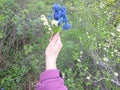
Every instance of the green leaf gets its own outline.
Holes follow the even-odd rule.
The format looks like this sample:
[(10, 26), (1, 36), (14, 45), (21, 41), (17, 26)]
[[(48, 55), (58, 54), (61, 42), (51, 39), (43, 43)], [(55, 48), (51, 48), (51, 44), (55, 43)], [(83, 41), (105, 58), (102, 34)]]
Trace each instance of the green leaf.
[(57, 34), (55, 33), (61, 32), (61, 27), (56, 27), (56, 25), (53, 29), (53, 35)]

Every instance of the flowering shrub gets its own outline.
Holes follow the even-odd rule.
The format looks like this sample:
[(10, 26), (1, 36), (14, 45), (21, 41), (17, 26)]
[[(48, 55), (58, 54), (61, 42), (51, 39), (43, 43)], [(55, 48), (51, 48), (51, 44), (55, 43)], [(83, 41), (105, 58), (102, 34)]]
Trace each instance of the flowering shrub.
[(63, 30), (68, 30), (72, 28), (72, 26), (69, 22), (68, 20), (67, 11), (65, 6), (61, 6), (58, 4), (53, 4), (52, 8), (53, 16), (52, 15), (48, 15), (48, 19), (49, 19), (48, 21), (47, 18), (43, 15), (41, 15), (41, 20), (42, 20), (44, 25), (50, 32), (51, 33), (54, 35), (55, 33), (56, 35), (56, 33), (61, 31), (61, 25)]
[[(45, 33), (45, 28), (52, 34), (58, 32), (70, 29), (71, 26), (75, 30), (71, 30), (68, 32), (62, 33), (61, 38), (64, 46), (58, 58), (59, 59), (57, 63), (59, 68), (61, 69), (61, 73), (63, 77), (68, 90), (120, 90), (120, 12), (119, 14), (120, 9), (119, 4), (120, 0), (0, 0), (0, 7), (1, 11), (0, 16), (0, 38), (1, 42), (0, 47), (0, 89), (9, 90), (34, 90), (39, 74), (45, 69), (44, 64), (44, 51), (48, 45), (49, 35)], [(63, 6), (57, 4), (53, 4), (53, 3), (57, 1), (65, 5)], [(67, 15), (69, 10), (69, 17), (71, 21), (72, 25), (69, 22)], [(52, 10), (52, 14), (47, 17), (45, 12), (51, 13)], [(42, 20), (43, 26), (40, 25)], [(42, 12), (41, 18), (39, 16)], [(51, 5), (53, 5), (51, 11)]]

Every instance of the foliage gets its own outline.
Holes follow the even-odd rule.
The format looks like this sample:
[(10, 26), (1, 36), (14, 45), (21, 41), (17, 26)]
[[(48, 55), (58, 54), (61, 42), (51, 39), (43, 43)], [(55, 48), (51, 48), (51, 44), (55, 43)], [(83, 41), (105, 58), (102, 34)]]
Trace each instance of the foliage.
[(70, 23), (72, 23), (72, 30), (64, 31), (66, 32), (61, 32), (61, 37), (63, 44), (63, 48), (58, 58), (57, 62), (58, 66), (61, 70), (62, 75), (69, 90), (120, 90), (120, 71), (120, 29), (120, 0), (49, 0), (51, 1), (45, 0), (0, 0), (0, 88), (5, 88), (5, 90), (30, 90), (28, 89), (34, 90), (35, 85), (39, 78), (38, 77), (40, 73), (44, 70), (44, 58), (44, 52), (46, 47), (49, 42), (50, 35), (46, 31), (44, 27), (40, 18), (41, 14), (47, 15), (51, 13), (51, 7), (53, 3), (59, 3), (67, 7), (67, 13)]

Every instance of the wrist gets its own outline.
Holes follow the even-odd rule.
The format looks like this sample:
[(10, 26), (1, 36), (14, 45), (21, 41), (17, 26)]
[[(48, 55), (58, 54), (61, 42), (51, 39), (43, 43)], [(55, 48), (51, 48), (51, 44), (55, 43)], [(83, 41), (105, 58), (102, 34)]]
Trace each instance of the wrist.
[(52, 56), (51, 56), (48, 58), (46, 54), (46, 70), (57, 69), (56, 62), (56, 57)]
[(56, 60), (54, 59), (46, 59), (46, 70), (55, 69), (57, 69), (56, 62)]
[(46, 70), (57, 69), (57, 68), (56, 64), (50, 63), (46, 63)]

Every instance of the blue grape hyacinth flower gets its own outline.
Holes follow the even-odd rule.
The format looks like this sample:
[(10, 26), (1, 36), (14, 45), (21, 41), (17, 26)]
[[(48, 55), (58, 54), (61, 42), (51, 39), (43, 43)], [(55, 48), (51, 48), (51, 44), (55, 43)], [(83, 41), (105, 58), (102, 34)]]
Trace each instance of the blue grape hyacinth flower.
[(64, 6), (63, 5), (61, 9), (62, 13), (62, 17), (65, 17), (66, 13), (67, 15), (66, 7)]
[(67, 30), (72, 28), (72, 25), (69, 23), (67, 15), (67, 11), (65, 6), (62, 6), (58, 4), (53, 4), (52, 8), (54, 19), (55, 20), (59, 21), (58, 22), (58, 26), (62, 25), (63, 24), (62, 28), (63, 30)]
[(63, 30), (67, 30), (72, 28), (72, 25), (68, 23), (65, 23), (62, 28)]
[(60, 26), (60, 24), (64, 21), (62, 16), (59, 20), (58, 18), (58, 26)]
[(51, 20), (52, 20), (52, 15), (48, 15), (48, 19)]
[(52, 8), (53, 12), (56, 12), (61, 10), (61, 6), (60, 5), (55, 3), (56, 4), (53, 4)]
[(1, 90), (4, 90), (4, 88), (1, 88)]

